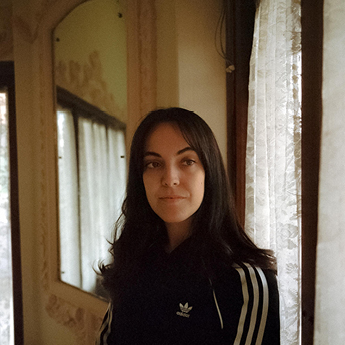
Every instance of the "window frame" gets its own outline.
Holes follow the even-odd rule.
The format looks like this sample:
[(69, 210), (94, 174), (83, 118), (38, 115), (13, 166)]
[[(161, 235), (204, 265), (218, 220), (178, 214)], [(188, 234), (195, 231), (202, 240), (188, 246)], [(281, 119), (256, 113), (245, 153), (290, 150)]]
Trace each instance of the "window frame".
[(116, 129), (126, 129), (126, 124), (112, 116), (106, 113), (97, 107), (89, 103), (65, 89), (61, 87), (57, 86), (56, 88), (57, 98), (57, 104), (70, 109), (72, 111), (73, 117), (79, 117), (88, 118), (96, 122), (112, 127)]
[(9, 137), (9, 155), (10, 177), (10, 207), (11, 213), (10, 217), (11, 221), (11, 236), (12, 258), (13, 301), (14, 325), (14, 337), (15, 345), (20, 345), (24, 344), (23, 317), (23, 307), (22, 278), (21, 255), (21, 244), (20, 231), (19, 208), (18, 177), (17, 137), (16, 126), (15, 93), (15, 80), (14, 61), (0, 61), (0, 88), (6, 88), (8, 95), (8, 115)]
[(321, 136), (322, 114), (322, 73), (323, 29), (323, 0), (301, 0), (302, 44), (302, 344), (313, 344), (314, 338), (315, 289), (316, 275), (316, 258), (318, 215), (318, 198)]
[(226, 15), (226, 57), (236, 67), (234, 71), (226, 74), (227, 104), (227, 152), (228, 172), (230, 180), (230, 184), (235, 198), (235, 202), (239, 220), (242, 226), (244, 225), (245, 215), (245, 170), (248, 112), (248, 94), (249, 72), (249, 64), (252, 46), (254, 28), (255, 12), (256, 8), (254, 0), (224, 0), (225, 11)]

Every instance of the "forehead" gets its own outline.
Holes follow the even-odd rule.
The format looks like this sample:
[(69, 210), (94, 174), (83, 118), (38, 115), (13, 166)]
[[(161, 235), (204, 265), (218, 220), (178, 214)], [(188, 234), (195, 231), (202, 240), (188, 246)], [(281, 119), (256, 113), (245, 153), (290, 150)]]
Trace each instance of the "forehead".
[(185, 139), (180, 129), (177, 124), (168, 122), (170, 123), (162, 123), (157, 125), (151, 132), (148, 136), (146, 140), (145, 147), (145, 151), (156, 149), (154, 150), (169, 148), (177, 148), (177, 150), (190, 146)]

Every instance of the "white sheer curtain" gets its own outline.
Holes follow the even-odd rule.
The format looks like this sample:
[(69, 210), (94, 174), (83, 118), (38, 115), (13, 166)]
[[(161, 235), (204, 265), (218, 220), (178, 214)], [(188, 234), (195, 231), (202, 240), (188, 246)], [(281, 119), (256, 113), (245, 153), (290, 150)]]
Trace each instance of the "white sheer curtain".
[(75, 127), (72, 113), (67, 109), (58, 109), (59, 141), (59, 202), (60, 236), (60, 259), (62, 280), (90, 292), (94, 292), (97, 288), (97, 276), (93, 269), (97, 268), (99, 260), (109, 260), (109, 245), (108, 241), (112, 240), (114, 224), (120, 214), (122, 201), (125, 193), (126, 179), (125, 140), (124, 130), (116, 130), (82, 117), (78, 117), (78, 145), (75, 136)]
[(345, 315), (344, 311), (345, 303), (345, 203), (345, 147), (344, 143), (345, 127), (345, 97), (344, 93), (345, 87), (345, 4), (344, 0), (324, 0), (324, 7), (323, 68), (323, 88), (322, 93), (323, 111), (321, 141), (320, 184), (319, 189), (319, 217), (317, 255), (316, 284), (315, 331), (314, 344), (319, 345), (329, 344), (336, 345), (345, 345)]
[(105, 239), (112, 240), (112, 232), (114, 224), (120, 213), (121, 205), (125, 191), (125, 179), (126, 163), (124, 158), (125, 154), (124, 138), (123, 131), (106, 129), (106, 127), (87, 119), (79, 118), (79, 157), (80, 163), (79, 167), (80, 181), (81, 246), (82, 250), (81, 256), (82, 288), (88, 291), (94, 290), (95, 278), (92, 267), (96, 267), (99, 260), (106, 259), (109, 244)]
[(60, 248), (60, 262), (61, 276), (64, 282), (80, 287), (81, 279), (79, 234), (78, 197), (78, 177), (77, 158), (75, 134), (73, 118), (71, 112), (67, 109), (59, 108), (57, 113), (58, 119), (58, 156), (59, 178), (59, 208)]
[(281, 300), (281, 345), (300, 344), (300, 299), (301, 257), (300, 253), (301, 217), (301, 67), (300, 36), (301, 32), (300, 15), (300, 2), (295, 0), (261, 0), (256, 13), (253, 45), (250, 66), (248, 129), (246, 171), (246, 211), (245, 226), (248, 233), (260, 247), (273, 249), (277, 257), (278, 265), (278, 278)]

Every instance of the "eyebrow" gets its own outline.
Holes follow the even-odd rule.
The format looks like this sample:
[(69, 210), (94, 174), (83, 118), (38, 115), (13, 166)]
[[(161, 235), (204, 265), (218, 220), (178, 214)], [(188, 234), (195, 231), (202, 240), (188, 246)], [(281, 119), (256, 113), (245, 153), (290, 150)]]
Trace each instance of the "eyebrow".
[[(190, 147), (185, 147), (185, 148), (178, 151), (176, 155), (178, 156), (179, 155), (183, 154), (185, 152), (190, 151), (194, 151), (195, 153), (195, 150)], [(151, 151), (148, 151), (144, 153), (144, 157), (150, 156), (161, 157), (161, 155), (155, 152)]]

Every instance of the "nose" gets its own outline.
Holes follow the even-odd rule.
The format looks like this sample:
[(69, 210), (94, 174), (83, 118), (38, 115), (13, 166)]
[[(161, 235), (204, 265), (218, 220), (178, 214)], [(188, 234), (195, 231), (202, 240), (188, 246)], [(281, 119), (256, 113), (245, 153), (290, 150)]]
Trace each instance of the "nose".
[(163, 186), (170, 187), (176, 186), (179, 185), (179, 175), (177, 170), (176, 167), (170, 166), (166, 166), (162, 177), (162, 182)]

